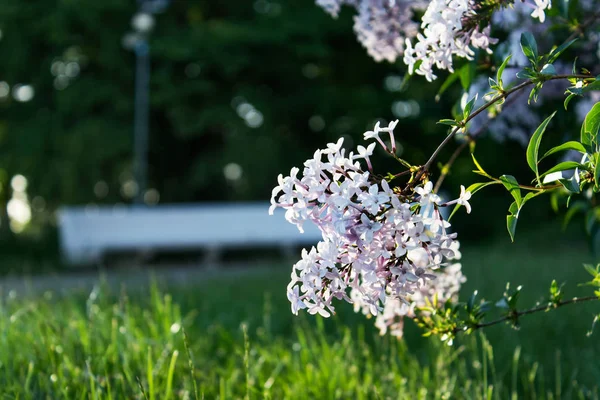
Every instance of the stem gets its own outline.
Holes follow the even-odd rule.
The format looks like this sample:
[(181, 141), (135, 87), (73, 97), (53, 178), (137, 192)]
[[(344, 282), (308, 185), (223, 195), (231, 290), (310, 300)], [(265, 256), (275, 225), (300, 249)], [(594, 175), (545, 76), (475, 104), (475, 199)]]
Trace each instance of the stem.
[(574, 298), (556, 303), (550, 303), (543, 306), (540, 306), (525, 310), (516, 310), (511, 312), (505, 316), (489, 322), (479, 323), (472, 325), (454, 328), (452, 333), (457, 333), (461, 331), (465, 331), (467, 329), (475, 330), (495, 325), (509, 320), (518, 318), (523, 315), (531, 314), (542, 311), (547, 311), (561, 307), (566, 305), (590, 301), (596, 300), (600, 300), (600, 298), (596, 296), (581, 297), (583, 298), (574, 297)]

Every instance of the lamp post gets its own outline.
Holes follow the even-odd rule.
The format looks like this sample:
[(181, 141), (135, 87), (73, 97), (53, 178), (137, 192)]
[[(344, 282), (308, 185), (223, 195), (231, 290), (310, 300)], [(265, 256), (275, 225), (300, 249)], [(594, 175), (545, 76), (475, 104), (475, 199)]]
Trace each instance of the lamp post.
[(139, 10), (133, 17), (131, 23), (133, 31), (126, 34), (123, 38), (123, 44), (126, 49), (133, 50), (136, 57), (135, 85), (134, 132), (133, 167), (134, 179), (137, 185), (137, 191), (134, 198), (134, 204), (144, 204), (144, 194), (147, 189), (148, 175), (148, 153), (149, 131), (149, 93), (150, 77), (149, 36), (155, 24), (153, 15), (164, 10), (168, 6), (169, 0), (138, 0)]

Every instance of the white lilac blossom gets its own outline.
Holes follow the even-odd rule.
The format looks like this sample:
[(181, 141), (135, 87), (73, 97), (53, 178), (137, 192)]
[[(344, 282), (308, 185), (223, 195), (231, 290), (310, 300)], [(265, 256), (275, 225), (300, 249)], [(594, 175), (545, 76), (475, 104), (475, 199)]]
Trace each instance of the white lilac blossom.
[(423, 0), (318, 0), (315, 2), (331, 15), (337, 18), (342, 4), (354, 7), (358, 14), (354, 17), (354, 30), (360, 43), (365, 47), (369, 55), (377, 61), (384, 61), (393, 62), (404, 54), (405, 39), (415, 37), (419, 28), (419, 23), (413, 20), (415, 11), (421, 12), (427, 7), (427, 2)]
[[(401, 190), (390, 186), (387, 180), (379, 178), (360, 164), (360, 158), (368, 162), (376, 141), (365, 147), (359, 146), (358, 154), (346, 153), (341, 138), (337, 143), (329, 143), (325, 149), (317, 150), (313, 158), (305, 161), (301, 177), (299, 168), (293, 168), (287, 177), (280, 176), (272, 194), (270, 213), (278, 206), (286, 210), (286, 219), (300, 229), (307, 220), (317, 225), (322, 233), (322, 239), (314, 248), (302, 250), (301, 259), (293, 267), (287, 291), (293, 314), (302, 309), (327, 317), (335, 312), (334, 300), (345, 300), (366, 313), (378, 316), (377, 323), (383, 333), (387, 325), (398, 337), (400, 318), (412, 315), (415, 306), (424, 304), (425, 298), (434, 294), (441, 299), (455, 297), (464, 278), (460, 272), (460, 264), (454, 263), (460, 256), (456, 234), (449, 231), (450, 224), (444, 220), (439, 210), (442, 206), (458, 203), (470, 208), (468, 202), (470, 195), (462, 186), (460, 199), (443, 204), (439, 196), (432, 191), (433, 185), (430, 181)], [(386, 133), (391, 140), (397, 120), (385, 128), (377, 127), (365, 137), (383, 142), (380, 133)]]
[(417, 34), (417, 41), (413, 48), (410, 39), (406, 39), (406, 48), (404, 54), (404, 62), (408, 65), (410, 74), (414, 72), (424, 76), (429, 82), (437, 78), (432, 68), (445, 69), (453, 72), (452, 57), (455, 56), (472, 60), (474, 55), (473, 48), (479, 48), (491, 53), (490, 44), (496, 43), (497, 39), (489, 38), (490, 30), (489, 26), (480, 31), (478, 27), (467, 31), (463, 26), (463, 19), (473, 15), (472, 4), (469, 0), (432, 0), (422, 18), (422, 25), (423, 33)]
[(551, 4), (550, 0), (534, 0), (534, 4), (533, 5), (534, 9), (532, 13), (531, 12), (531, 17), (536, 18), (542, 23), (545, 21), (545, 11), (551, 8)]
[[(331, 15), (337, 17), (343, 4), (353, 8), (358, 12), (354, 19), (354, 30), (358, 39), (371, 57), (377, 61), (387, 60), (392, 63), (402, 56), (410, 71), (423, 75), (430, 81), (436, 79), (434, 68), (453, 71), (453, 56), (470, 60), (474, 57), (474, 49), (479, 49), (492, 53), (490, 46), (498, 41), (490, 36), (490, 21), (496, 27), (504, 28), (508, 33), (516, 28), (532, 30), (531, 21), (536, 18), (542, 24), (546, 19), (546, 13), (551, 7), (551, 0), (524, 0), (507, 6), (501, 2), (495, 11), (481, 11), (477, 1), (471, 0), (316, 0), (316, 3)], [(415, 19), (415, 14), (424, 13), (420, 24)]]

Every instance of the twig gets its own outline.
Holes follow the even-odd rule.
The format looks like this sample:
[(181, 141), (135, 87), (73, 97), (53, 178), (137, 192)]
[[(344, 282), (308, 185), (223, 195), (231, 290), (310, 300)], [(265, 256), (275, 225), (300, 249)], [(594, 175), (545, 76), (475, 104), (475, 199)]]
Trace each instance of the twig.
[(510, 320), (515, 320), (524, 315), (531, 314), (542, 311), (547, 311), (561, 307), (566, 305), (596, 300), (600, 300), (599, 296), (588, 296), (579, 298), (577, 297), (556, 303), (551, 303), (525, 310), (517, 310), (510, 312), (505, 316), (489, 322), (480, 323), (453, 328), (453, 333), (457, 333), (462, 331), (479, 329), (491, 326)]
[(591, 16), (583, 23), (582, 24), (575, 27), (574, 32), (567, 38), (565, 42), (568, 42), (574, 39), (578, 36), (582, 36), (587, 28), (600, 18), (600, 12), (597, 12)]
[[(441, 186), (446, 177), (449, 173), (452, 166), (458, 157), (467, 146), (471, 143), (476, 141), (488, 128), (491, 123), (496, 118), (490, 118), (478, 129), (473, 133), (466, 133), (466, 141), (461, 144), (453, 153), (446, 164), (443, 166), (442, 173), (436, 182), (433, 192), (437, 194)], [(505, 102), (504, 107), (505, 108), (512, 104), (523, 93), (518, 93)]]

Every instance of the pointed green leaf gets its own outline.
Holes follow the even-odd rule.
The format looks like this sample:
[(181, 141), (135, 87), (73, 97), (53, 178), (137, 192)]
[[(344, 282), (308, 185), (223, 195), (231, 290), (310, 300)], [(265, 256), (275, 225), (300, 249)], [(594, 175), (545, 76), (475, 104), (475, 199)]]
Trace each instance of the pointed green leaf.
[(528, 145), (526, 153), (527, 162), (529, 166), (536, 175), (536, 178), (539, 184), (540, 178), (538, 168), (538, 158), (539, 148), (541, 141), (543, 135), (550, 121), (554, 116), (557, 112), (554, 112), (547, 118), (542, 122), (533, 134)]
[(450, 119), (443, 119), (439, 121), (436, 123), (438, 124), (453, 126), (456, 126), (457, 124), (458, 123), (454, 120)]
[(565, 189), (571, 193), (580, 193), (580, 185), (576, 175), (574, 174), (571, 178), (567, 179), (559, 179), (559, 182), (562, 184)]
[(594, 147), (598, 142), (597, 138), (600, 125), (600, 102), (598, 102), (591, 109), (586, 116), (581, 129), (581, 142), (582, 144)]
[(512, 56), (513, 55), (508, 55), (510, 56), (506, 57), (501, 65), (498, 69), (496, 76), (496, 80), (501, 87), (503, 87), (502, 74)]
[(585, 147), (580, 143), (576, 141), (569, 141), (558, 146), (554, 147), (549, 150), (540, 158), (538, 162), (551, 155), (558, 152), (568, 150), (574, 150), (584, 154), (586, 153)]
[(477, 93), (465, 106), (463, 114), (463, 118), (466, 120), (469, 116), (473, 108), (478, 96), (477, 97)]
[(473, 153), (471, 153), (472, 158), (474, 163), (477, 168), (478, 171), (474, 171), (474, 172), (491, 179), (492, 177), (486, 172), (484, 170), (478, 162), (475, 157)]
[(567, 110), (568, 105), (572, 99), (577, 95), (573, 93), (571, 93), (565, 98), (564, 105), (565, 110)]
[(547, 175), (554, 172), (563, 171), (578, 168), (585, 168), (585, 166), (579, 163), (571, 161), (565, 161), (567, 162), (562, 162), (558, 164), (551, 168), (540, 176), (540, 178), (542, 178)]
[(541, 70), (540, 73), (544, 75), (551, 76), (552, 76), (556, 75), (556, 71), (555, 67), (551, 64), (545, 64)]
[(517, 206), (520, 207), (522, 202), (521, 191), (519, 185), (517, 181), (513, 176), (509, 175), (501, 175), (500, 180), (505, 187), (514, 198)]
[(524, 54), (529, 60), (534, 67), (537, 67), (538, 51), (537, 44), (533, 35), (529, 32), (525, 32), (521, 34), (520, 44)]
[(512, 242), (514, 242), (514, 238), (516, 233), (517, 220), (519, 219), (516, 216), (512, 215), (507, 215), (507, 228)]
[(563, 52), (574, 43), (578, 39), (574, 39), (570, 41), (566, 43), (565, 43), (551, 51), (550, 55), (549, 56), (548, 63), (553, 63), (562, 53)]
[(522, 79), (528, 79), (533, 78), (535, 77), (535, 73), (529, 68), (525, 68), (525, 69), (520, 71), (516, 73), (517, 78)]

